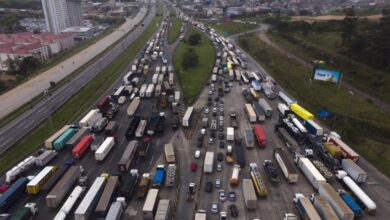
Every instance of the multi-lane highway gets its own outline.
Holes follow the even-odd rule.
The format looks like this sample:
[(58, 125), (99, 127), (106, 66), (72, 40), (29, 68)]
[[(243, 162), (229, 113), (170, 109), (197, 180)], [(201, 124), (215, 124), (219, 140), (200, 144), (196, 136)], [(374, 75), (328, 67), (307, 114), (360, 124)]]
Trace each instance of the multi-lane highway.
[(156, 13), (156, 8), (154, 4), (143, 22), (144, 25), (139, 25), (125, 38), (113, 48), (106, 52), (102, 57), (91, 64), (70, 81), (68, 83), (57, 89), (49, 96), (33, 107), (32, 109), (28, 110), (12, 122), (4, 126), (0, 130), (0, 154), (4, 152), (15, 143), (34, 128), (56, 110), (71, 97), (79, 91), (86, 83), (92, 79), (108, 65), (119, 55), (143, 32), (153, 19)]

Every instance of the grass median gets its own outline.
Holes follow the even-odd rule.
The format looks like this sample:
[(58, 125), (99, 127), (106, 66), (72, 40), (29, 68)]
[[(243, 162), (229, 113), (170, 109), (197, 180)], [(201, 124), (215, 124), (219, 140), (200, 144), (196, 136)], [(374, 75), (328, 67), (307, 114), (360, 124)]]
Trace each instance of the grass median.
[(371, 103), (357, 96), (353, 96), (346, 90), (342, 88), (338, 88), (335, 84), (324, 82), (314, 81), (310, 84), (309, 79), (311, 75), (311, 70), (299, 64), (268, 46), (258, 39), (258, 35), (253, 34), (242, 36), (238, 41), (240, 46), (250, 54), (274, 77), (276, 81), (294, 97), (298, 99), (301, 105), (314, 113), (321, 109), (325, 108), (331, 110), (334, 114), (333, 119), (323, 120), (321, 122), (342, 134), (343, 139), (361, 155), (367, 159), (388, 176), (390, 176), (390, 149), (388, 146), (390, 142), (390, 116)]
[[(191, 105), (195, 100), (198, 95), (209, 77), (213, 67), (215, 60), (215, 51), (213, 43), (201, 32), (191, 26), (188, 26), (187, 34), (184, 41), (179, 44), (175, 50), (173, 56), (173, 62), (180, 85), (182, 89), (183, 93), (184, 100), (186, 104)], [(183, 54), (190, 48), (193, 48), (197, 54), (199, 58), (199, 63), (195, 66), (184, 70), (181, 66), (183, 58)], [(201, 40), (199, 44), (192, 46), (187, 42), (189, 36), (196, 33), (201, 34)]]
[(61, 107), (51, 115), (53, 130), (50, 129), (50, 125), (47, 119), (31, 132), (19, 141), (7, 151), (0, 156), (0, 172), (3, 172), (15, 163), (28, 155), (35, 150), (53, 133), (64, 125), (71, 123), (82, 113), (96, 101), (111, 85), (121, 74), (129, 64), (131, 59), (133, 59), (151, 36), (155, 33), (158, 23), (162, 20), (161, 6), (159, 5), (157, 14), (150, 24), (140, 36), (117, 58), (88, 83), (75, 95), (71, 98)]
[(242, 23), (236, 22), (232, 22), (230, 23), (221, 23), (215, 24), (211, 26), (213, 28), (218, 32), (224, 36), (234, 35), (235, 34), (244, 32), (257, 28), (258, 26), (251, 24)]
[(181, 25), (182, 26), (180, 21), (176, 16), (172, 16), (171, 19), (171, 23), (168, 30), (168, 43), (169, 45), (174, 43), (179, 36), (180, 34)]

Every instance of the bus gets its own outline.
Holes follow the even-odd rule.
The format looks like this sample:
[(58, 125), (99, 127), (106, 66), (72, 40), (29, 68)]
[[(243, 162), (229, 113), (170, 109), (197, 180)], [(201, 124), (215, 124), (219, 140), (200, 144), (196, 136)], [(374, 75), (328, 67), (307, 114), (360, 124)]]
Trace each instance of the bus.
[(137, 150), (138, 146), (138, 141), (136, 140), (130, 141), (126, 148), (122, 155), (122, 156), (118, 164), (118, 168), (119, 172), (127, 172), (131, 163), (132, 160)]
[(190, 127), (194, 113), (194, 108), (192, 107), (188, 107), (183, 118), (183, 127)]
[(74, 159), (79, 159), (83, 156), (90, 146), (90, 145), (93, 140), (93, 139), (92, 135), (87, 135), (83, 137), (79, 142), (72, 150), (72, 155)]
[(42, 185), (46, 183), (53, 174), (57, 171), (58, 167), (56, 166), (47, 166), (39, 172), (26, 186), (28, 195), (29, 194), (38, 194), (40, 190)]

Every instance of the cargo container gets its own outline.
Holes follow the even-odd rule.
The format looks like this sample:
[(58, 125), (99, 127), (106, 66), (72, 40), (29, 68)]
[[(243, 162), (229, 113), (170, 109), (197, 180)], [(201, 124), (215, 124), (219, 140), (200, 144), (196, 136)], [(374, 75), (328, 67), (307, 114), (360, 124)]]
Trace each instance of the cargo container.
[(290, 183), (294, 183), (298, 181), (298, 174), (295, 169), (293, 164), (288, 158), (285, 152), (282, 148), (274, 148), (274, 156), (281, 169), (283, 174), (288, 182)]
[(230, 181), (230, 185), (235, 186), (239, 184), (239, 180), (240, 166), (238, 165), (236, 165), (233, 167), (232, 174)]
[(229, 141), (234, 141), (235, 138), (234, 133), (234, 128), (232, 127), (227, 127), (227, 131), (226, 140)]
[(313, 135), (316, 136), (322, 136), (323, 134), (323, 128), (314, 121), (314, 120), (309, 119), (304, 121), (304, 125), (308, 132)]
[(115, 94), (114, 92), (113, 97), (117, 98), (123, 95), (124, 95), (125, 90), (126, 86), (120, 86), (120, 87), (116, 89)]
[(95, 152), (95, 159), (98, 161), (103, 161), (108, 154), (114, 146), (115, 145), (115, 141), (113, 137), (107, 137)]
[(135, 141), (130, 141), (123, 153), (121, 158), (118, 163), (118, 168), (119, 172), (127, 172), (132, 161), (137, 151), (138, 147), (138, 141), (134, 140)]
[(236, 156), (236, 163), (242, 168), (244, 168), (246, 164), (245, 156), (244, 151), (244, 149), (241, 142), (241, 139), (237, 139), (235, 143), (236, 144), (234, 148)]
[(105, 111), (108, 108), (110, 104), (110, 100), (108, 96), (103, 96), (99, 101), (97, 104), (97, 108), (101, 111)]
[(47, 150), (45, 151), (37, 157), (35, 161), (37, 166), (44, 166), (50, 162), (57, 155), (56, 151), (52, 150)]
[(343, 156), (344, 158), (353, 160), (355, 163), (358, 162), (359, 158), (359, 154), (358, 154), (344, 142), (340, 139), (332, 135), (331, 134), (328, 138), (328, 142), (330, 142), (336, 145), (337, 146), (339, 146), (343, 154)]
[(47, 192), (49, 192), (55, 185), (65, 173), (68, 169), (72, 166), (73, 162), (74, 161), (71, 160), (67, 161), (54, 173), (46, 183), (42, 186), (40, 191)]
[(289, 107), (290, 107), (290, 110), (302, 119), (305, 120), (311, 119), (312, 121), (314, 118), (314, 116), (309, 112), (307, 110), (300, 106), (296, 103), (292, 103)]
[(284, 116), (291, 111), (289, 109), (288, 106), (282, 103), (278, 103), (277, 107), (278, 111), (279, 112), (281, 116)]
[(101, 118), (102, 118), (102, 114), (99, 111), (99, 109), (91, 109), (79, 122), (79, 127), (93, 127), (97, 121)]
[(153, 84), (149, 84), (146, 90), (146, 92), (145, 96), (149, 98), (152, 97), (155, 87), (155, 85)]
[(160, 164), (158, 165), (157, 165), (155, 174), (154, 175), (152, 182), (152, 186), (156, 188), (160, 188), (163, 185), (165, 177), (165, 166)]
[(72, 155), (74, 159), (81, 159), (86, 152), (87, 152), (90, 147), (91, 144), (93, 140), (93, 136), (91, 135), (86, 135), (88, 136), (84, 136), (80, 141), (72, 150)]
[(144, 98), (146, 94), (146, 92), (148, 85), (147, 84), (143, 84), (140, 89), (139, 96), (140, 98)]
[(75, 134), (76, 130), (75, 128), (68, 128), (65, 132), (56, 139), (53, 143), (53, 148), (58, 151), (65, 147), (66, 144), (69, 139)]
[(324, 197), (318, 194), (312, 194), (310, 198), (314, 206), (314, 207), (321, 218), (321, 219), (326, 220), (337, 220), (339, 219), (336, 214), (333, 210), (330, 205)]
[(292, 122), (299, 130), (302, 134), (306, 134), (307, 132), (306, 128), (305, 128), (301, 122), (295, 117), (292, 117), (290, 118)]
[(30, 156), (25, 159), (17, 164), (17, 165), (13, 167), (9, 170), (7, 171), (5, 176), (6, 176), (5, 180), (6, 184), (10, 184), (23, 172), (27, 171), (31, 166), (35, 165), (35, 160), (37, 159), (33, 156)]
[(284, 92), (280, 91), (278, 93), (278, 97), (288, 106), (289, 106), (294, 103), (298, 103), (296, 101), (287, 96)]
[(272, 115), (272, 109), (271, 107), (268, 103), (264, 98), (260, 98), (258, 101), (259, 104), (266, 116), (267, 117), (271, 117)]
[(164, 146), (164, 150), (167, 163), (175, 163), (175, 157), (174, 148), (173, 144), (165, 144)]
[(135, 135), (138, 139), (139, 138), (143, 137), (143, 135), (147, 125), (147, 120), (141, 120), (138, 125), (137, 129), (135, 131)]
[(170, 86), (173, 86), (174, 84), (174, 74), (173, 73), (169, 73), (169, 75), (168, 82)]
[(253, 148), (254, 146), (254, 137), (253, 133), (251, 129), (247, 129), (246, 131), (245, 129), (245, 142), (246, 148)]
[(120, 220), (125, 208), (125, 201), (117, 201), (119, 200), (124, 199), (122, 198), (118, 198), (116, 199), (118, 200), (112, 203), (107, 214), (105, 219), (108, 220)]
[(162, 89), (162, 88), (161, 84), (158, 84), (155, 89), (155, 93), (154, 96), (158, 98), (160, 96)]
[(196, 212), (195, 215), (194, 220), (207, 220), (207, 213), (205, 212)]
[(105, 186), (99, 201), (98, 202), (95, 211), (95, 215), (96, 219), (104, 219), (106, 216), (109, 210), (111, 203), (115, 197), (116, 191), (119, 185), (119, 180), (118, 176), (109, 176), (107, 180), (107, 182)]
[(363, 204), (365, 208), (370, 215), (375, 215), (376, 209), (376, 205), (374, 201), (354, 182), (351, 177), (347, 176), (347, 172), (340, 170), (338, 171), (337, 172), (336, 177), (342, 181), (351, 191), (361, 204)]
[(145, 197), (147, 190), (148, 192), (150, 181), (151, 183), (151, 177), (150, 173), (143, 173), (142, 177), (141, 178), (140, 182), (138, 186), (137, 194), (137, 198), (142, 199)]
[(26, 205), (18, 208), (16, 210), (11, 216), (10, 220), (27, 220), (32, 219), (34, 215), (38, 212), (38, 208), (36, 204), (34, 203), (27, 203)]
[(157, 74), (153, 74), (152, 81), (153, 84), (157, 84), (159, 74), (155, 73)]
[(160, 90), (162, 88), (162, 84), (164, 80), (164, 75), (160, 74), (158, 78), (158, 82), (157, 80), (158, 85), (160, 85)]
[(257, 117), (257, 121), (262, 122), (265, 120), (266, 116), (262, 108), (258, 102), (257, 101), (253, 101), (252, 104), (253, 109), (256, 114)]
[(254, 210), (256, 209), (256, 205), (257, 199), (255, 190), (251, 180), (249, 179), (242, 179), (242, 187), (243, 195), (246, 207), (249, 210)]
[(73, 148), (83, 137), (89, 133), (89, 129), (87, 127), (83, 127), (81, 128), (74, 134), (72, 138), (67, 141), (66, 146), (67, 147), (69, 148)]
[(313, 205), (307, 197), (304, 197), (304, 195), (300, 193), (296, 193), (294, 199), (293, 197), (293, 201), (303, 219), (306, 220), (321, 220), (321, 218), (318, 214)]
[(170, 200), (166, 199), (161, 199), (158, 204), (157, 209), (154, 220), (170, 220), (171, 218), (171, 204)]
[(47, 166), (41, 170), (26, 186), (28, 195), (29, 194), (38, 194), (42, 185), (44, 185), (48, 180), (56, 171), (58, 168), (55, 166)]
[(256, 138), (258, 145), (261, 148), (265, 148), (266, 146), (266, 136), (263, 128), (258, 124), (256, 124), (253, 128), (253, 133)]
[(277, 126), (275, 129), (276, 133), (280, 138), (281, 140), (286, 146), (289, 150), (290, 152), (294, 154), (296, 152), (300, 151), (300, 148), (298, 144), (295, 139), (291, 137), (291, 135), (287, 132), (285, 128)]
[(131, 170), (129, 176), (128, 174), (120, 176), (120, 177), (119, 196), (124, 197), (127, 199), (133, 198), (132, 197), (132, 195), (137, 184), (138, 178), (138, 170)]
[(45, 198), (46, 204), (48, 208), (55, 208), (60, 205), (60, 204), (66, 195), (74, 185), (78, 179), (81, 173), (80, 171), (80, 167), (78, 166), (71, 166), (54, 187), (47, 195)]
[(194, 113), (194, 108), (192, 107), (188, 107), (185, 113), (182, 121), (183, 121), (182, 125), (184, 126), (182, 127), (189, 127), (191, 126), (193, 117), (195, 112)]
[(257, 121), (257, 117), (255, 112), (251, 104), (245, 104), (245, 111), (247, 115), (249, 122), (253, 123)]
[(56, 216), (55, 216), (53, 220), (65, 220), (70, 211), (73, 207), (76, 202), (80, 197), (83, 190), (81, 186), (76, 186), (73, 190), (70, 195), (67, 199), (63, 205), (60, 209)]
[(0, 197), (0, 212), (5, 213), (11, 208), (13, 204), (17, 202), (23, 195), (25, 192), (26, 186), (29, 181), (26, 177), (21, 177), (13, 183)]
[(70, 128), (70, 125), (66, 125), (63, 127), (55, 133), (52, 136), (45, 140), (45, 147), (49, 149), (53, 149), (54, 148), (53, 145), (54, 141), (60, 136), (67, 130)]
[(319, 187), (318, 191), (320, 195), (324, 197), (329, 203), (337, 215), (341, 220), (353, 220), (354, 218), (354, 214), (353, 212), (341, 198), (329, 183), (321, 183)]
[(157, 203), (159, 196), (158, 197), (159, 190), (157, 189), (150, 189), (148, 192), (144, 205), (142, 209), (143, 215), (143, 219), (146, 220), (153, 220), (155, 214), (157, 210)]
[(326, 180), (313, 164), (308, 158), (301, 156), (296, 156), (295, 161), (297, 165), (305, 175), (314, 188), (317, 189), (321, 183), (326, 183)]
[(139, 97), (135, 97), (131, 103), (129, 105), (127, 109), (127, 115), (130, 117), (132, 117), (136, 112), (138, 108), (140, 103), (140, 99)]
[(360, 217), (362, 214), (362, 210), (361, 208), (355, 200), (348, 194), (342, 190), (338, 190), (338, 192), (343, 201), (346, 203), (353, 212), (355, 214), (355, 218), (358, 217)]
[(341, 168), (357, 183), (365, 183), (367, 178), (367, 173), (354, 162), (352, 160), (348, 159), (343, 159), (341, 164)]
[(208, 151), (205, 156), (204, 165), (203, 169), (204, 173), (211, 173), (213, 172), (214, 160), (214, 152)]
[(253, 184), (255, 190), (257, 195), (261, 197), (266, 197), (268, 194), (268, 190), (261, 175), (256, 163), (250, 163), (249, 168), (250, 173)]
[(74, 213), (74, 216), (75, 220), (87, 220), (89, 219), (91, 214), (101, 195), (105, 185), (106, 179), (105, 177), (97, 177), (86, 194)]
[(105, 130), (105, 134), (108, 135), (113, 135), (116, 131), (118, 127), (118, 125), (116, 121), (111, 121), (106, 125)]

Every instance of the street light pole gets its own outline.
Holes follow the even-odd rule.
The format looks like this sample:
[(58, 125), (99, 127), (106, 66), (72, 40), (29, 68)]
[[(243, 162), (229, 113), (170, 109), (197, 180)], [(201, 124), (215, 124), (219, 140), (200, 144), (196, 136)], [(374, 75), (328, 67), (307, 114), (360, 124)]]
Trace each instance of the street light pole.
[(348, 109), (346, 117), (347, 120), (346, 120), (348, 124), (348, 119), (350, 115), (351, 111), (352, 103), (352, 99), (354, 95), (354, 94), (353, 92), (349, 90), (348, 92), (350, 95), (349, 103), (348, 105)]

